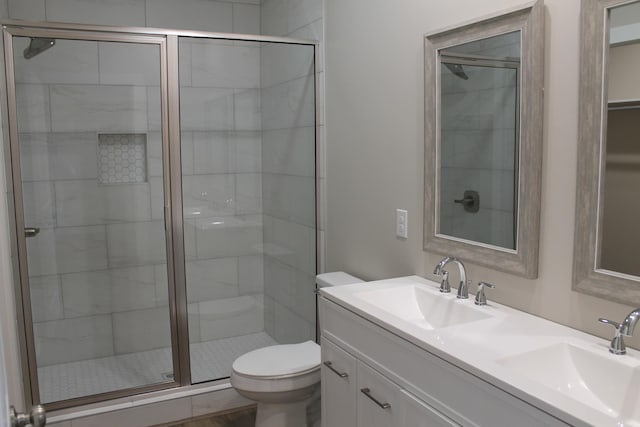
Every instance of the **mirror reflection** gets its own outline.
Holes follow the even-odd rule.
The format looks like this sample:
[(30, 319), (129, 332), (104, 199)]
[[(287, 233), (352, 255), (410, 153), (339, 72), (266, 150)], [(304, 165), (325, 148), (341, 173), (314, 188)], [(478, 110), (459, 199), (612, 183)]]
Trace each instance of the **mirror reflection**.
[(604, 181), (601, 212), (602, 218), (600, 258), (598, 268), (636, 276), (640, 276), (640, 265), (637, 261), (637, 255), (640, 251), (640, 228), (637, 223), (640, 216), (640, 198), (637, 193), (640, 186), (640, 144), (638, 140), (640, 133), (640, 86), (637, 81), (640, 74), (640, 1), (610, 9), (609, 17), (609, 45), (607, 86), (608, 102), (606, 113), (606, 158), (604, 164)]
[(519, 90), (521, 55), (521, 31), (516, 31), (446, 48), (439, 51), (440, 67), (440, 169), (438, 230), (439, 234), (509, 249), (516, 249), (517, 234), (519, 115)]

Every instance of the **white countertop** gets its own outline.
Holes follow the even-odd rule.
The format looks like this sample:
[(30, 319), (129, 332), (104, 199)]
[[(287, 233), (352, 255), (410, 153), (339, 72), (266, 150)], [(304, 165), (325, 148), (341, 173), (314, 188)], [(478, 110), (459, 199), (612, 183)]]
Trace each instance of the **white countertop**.
[[(558, 418), (572, 425), (625, 426), (640, 427), (640, 420), (623, 418), (603, 405), (570, 396), (570, 392), (555, 389), (536, 381), (532, 377), (504, 365), (501, 361), (515, 355), (564, 343), (568, 343), (602, 357), (606, 366), (608, 361), (638, 369), (632, 379), (638, 386), (631, 389), (632, 396), (627, 396), (625, 401), (640, 406), (640, 352), (628, 348), (628, 354), (621, 356), (608, 353), (609, 341), (576, 330), (491, 301), (491, 290), (487, 292), (489, 302), (487, 306), (475, 306), (473, 296), (466, 300), (454, 301), (490, 315), (487, 319), (436, 329), (426, 329), (409, 320), (404, 320), (362, 299), (357, 295), (365, 292), (409, 286), (419, 286), (443, 299), (456, 299), (456, 290), (449, 294), (440, 294), (438, 283), (416, 276), (399, 278), (320, 289), (320, 295), (324, 297), (482, 379)], [(611, 393), (617, 390), (597, 390), (594, 394)], [(594, 322), (598, 320), (595, 312)]]

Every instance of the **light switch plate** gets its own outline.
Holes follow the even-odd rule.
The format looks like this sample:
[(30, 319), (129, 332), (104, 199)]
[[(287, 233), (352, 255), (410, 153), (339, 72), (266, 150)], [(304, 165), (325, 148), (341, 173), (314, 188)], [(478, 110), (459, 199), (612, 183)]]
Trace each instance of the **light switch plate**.
[(408, 236), (408, 211), (401, 209), (396, 209), (396, 235), (397, 237), (406, 239)]

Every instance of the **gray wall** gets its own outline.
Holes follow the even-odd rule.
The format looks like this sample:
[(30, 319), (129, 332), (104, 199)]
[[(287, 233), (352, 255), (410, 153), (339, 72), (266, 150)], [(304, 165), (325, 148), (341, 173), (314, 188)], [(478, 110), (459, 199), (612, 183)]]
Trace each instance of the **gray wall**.
[[(430, 272), (441, 256), (422, 251), (423, 151), (423, 34), (522, 4), (516, 0), (459, 1), (439, 0), (430, 1), (406, 0), (401, 7), (396, 3), (377, 0), (326, 0), (327, 140), (327, 270), (345, 270), (373, 279)], [(544, 144), (540, 249), (540, 272), (538, 280), (528, 280), (473, 265), (468, 266), (471, 279), (493, 282), (499, 287), (490, 293), (489, 298), (572, 327), (605, 337), (610, 337), (610, 330), (598, 324), (597, 317), (622, 318), (632, 308), (571, 291), (577, 141), (579, 32), (580, 0), (546, 0)], [(409, 209), (409, 240), (395, 239), (395, 208)], [(631, 342), (638, 348), (640, 336), (636, 336)]]

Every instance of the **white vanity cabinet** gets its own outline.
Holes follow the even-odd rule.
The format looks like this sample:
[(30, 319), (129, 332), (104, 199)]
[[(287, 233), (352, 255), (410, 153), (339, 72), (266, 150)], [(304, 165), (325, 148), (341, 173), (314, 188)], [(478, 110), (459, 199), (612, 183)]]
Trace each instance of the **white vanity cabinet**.
[(322, 418), (324, 427), (344, 427), (348, 426), (367, 427), (449, 427), (458, 425), (442, 415), (363, 362), (359, 360), (328, 340), (323, 339), (322, 344), (323, 361), (322, 374)]
[(567, 426), (568, 424), (432, 353), (390, 332), (378, 325), (322, 296), (319, 301), (322, 355), (322, 413), (323, 427), (397, 427), (506, 426), (530, 427), (549, 426)]

